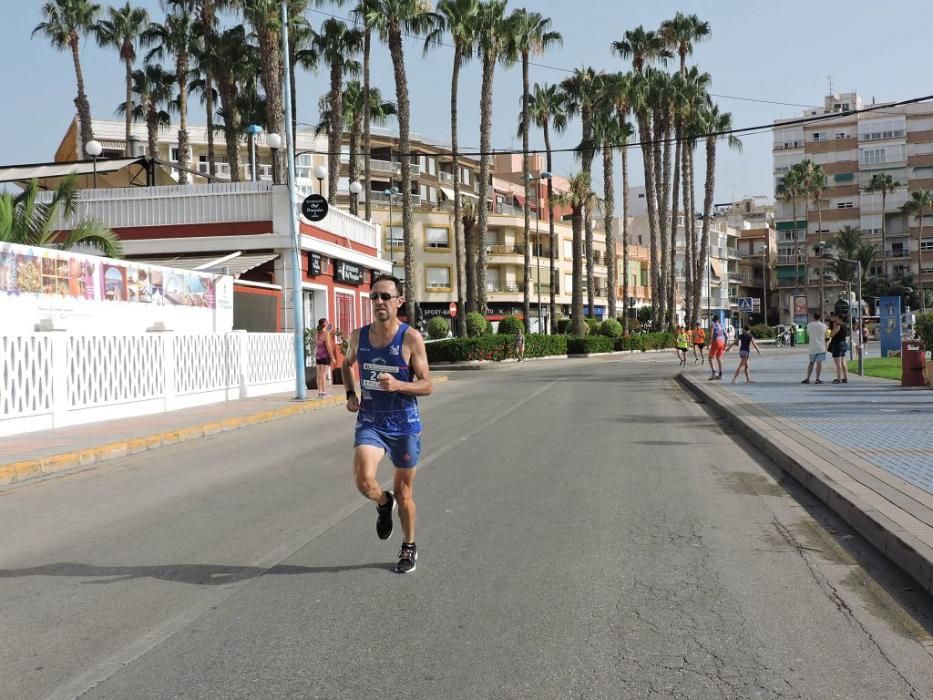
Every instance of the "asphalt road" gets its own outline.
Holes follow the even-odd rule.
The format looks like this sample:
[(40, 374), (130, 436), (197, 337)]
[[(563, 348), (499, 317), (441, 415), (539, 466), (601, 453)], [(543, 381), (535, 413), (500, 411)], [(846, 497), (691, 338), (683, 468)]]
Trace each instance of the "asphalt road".
[(416, 481), (419, 558), (417, 571), (408, 577), (392, 573), (400, 537), (382, 543), (374, 535), (375, 508), (356, 493), (350, 474), (352, 416), (335, 408), (135, 456), (77, 473), (0, 490), (0, 697), (7, 698), (522, 698), (880, 698), (933, 697), (933, 604), (868, 546), (748, 445), (729, 434), (675, 383), (676, 363), (666, 354), (638, 358), (532, 362), (508, 370), (456, 374), (422, 404), (426, 426), (423, 463)]

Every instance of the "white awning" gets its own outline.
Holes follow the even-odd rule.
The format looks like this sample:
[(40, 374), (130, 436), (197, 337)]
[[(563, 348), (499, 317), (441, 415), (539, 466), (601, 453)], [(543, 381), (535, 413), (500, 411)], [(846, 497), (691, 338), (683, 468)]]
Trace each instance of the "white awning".
[[(453, 189), (448, 187), (441, 186), (440, 189), (447, 198), (452, 201), (454, 200), (455, 194)], [(462, 197), (466, 197), (476, 199), (478, 199), (478, 196), (471, 192), (466, 190), (461, 190), (460, 193)]]
[(215, 254), (205, 256), (181, 257), (167, 257), (136, 259), (134, 261), (160, 266), (203, 271), (215, 274), (229, 274), (236, 279), (246, 272), (253, 269), (278, 257), (277, 253), (267, 253), (258, 253), (240, 254), (233, 257), (227, 255), (219, 256)]
[[(0, 182), (27, 181), (33, 179), (39, 179), (63, 177), (71, 174), (84, 175), (92, 175), (94, 171), (94, 165), (92, 161), (81, 161), (77, 162), (14, 166), (0, 168)], [(103, 174), (117, 171), (137, 162), (144, 163), (143, 159), (136, 158), (98, 160), (96, 170), (98, 174)]]

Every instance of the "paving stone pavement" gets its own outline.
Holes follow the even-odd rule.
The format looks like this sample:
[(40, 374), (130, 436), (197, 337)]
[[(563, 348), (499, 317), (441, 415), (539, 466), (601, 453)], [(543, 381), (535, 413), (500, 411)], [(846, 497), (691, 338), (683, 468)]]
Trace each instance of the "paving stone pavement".
[(801, 385), (808, 361), (806, 349), (775, 349), (767, 349), (760, 358), (753, 353), (751, 360), (752, 384), (746, 384), (743, 376), (733, 385), (730, 381), (738, 360), (737, 353), (731, 351), (724, 356), (723, 387), (754, 401), (781, 417), (796, 423), (826, 440), (852, 451), (863, 459), (933, 495), (933, 390), (926, 388), (901, 388), (899, 382), (849, 374), (848, 384), (836, 385), (830, 383), (835, 375), (831, 360), (823, 364), (822, 385)]

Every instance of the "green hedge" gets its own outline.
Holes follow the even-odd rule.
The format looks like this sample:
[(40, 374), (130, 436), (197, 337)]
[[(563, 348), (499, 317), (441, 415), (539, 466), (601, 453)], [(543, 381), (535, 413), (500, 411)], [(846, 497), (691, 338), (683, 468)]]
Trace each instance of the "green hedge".
[[(514, 357), (515, 336), (506, 335), (494, 335), (469, 338), (454, 338), (428, 344), (426, 346), (429, 363), (486, 360), (500, 361)], [(526, 336), (525, 351), (525, 358), (566, 355), (568, 338), (564, 336), (551, 336), (539, 334), (530, 334)]]
[(468, 313), (466, 317), (466, 325), (468, 337), (476, 337), (484, 335), (489, 325), (487, 321), (483, 315), (474, 311)]
[(669, 332), (655, 332), (657, 333), (639, 334), (632, 334), (627, 337), (619, 337), (614, 340), (614, 349), (617, 351), (630, 351), (635, 350), (642, 351), (662, 349), (674, 347), (674, 334)]
[(760, 339), (767, 339), (774, 338), (774, 329), (766, 324), (756, 324), (750, 328), (753, 337)]
[(427, 326), (427, 331), (429, 338), (436, 340), (446, 338), (450, 329), (448, 321), (445, 317), (439, 316), (435, 316), (428, 321)]
[(603, 321), (599, 328), (599, 334), (606, 337), (617, 338), (623, 334), (623, 327), (616, 319), (608, 319)]
[(568, 354), (581, 354), (604, 353), (612, 352), (614, 343), (612, 338), (598, 335), (591, 335), (584, 337), (572, 337), (568, 338), (567, 347)]
[(525, 331), (525, 327), (523, 321), (517, 317), (510, 315), (511, 316), (506, 316), (498, 323), (498, 333), (504, 335), (514, 335), (519, 328), (523, 332)]
[(914, 329), (918, 336), (924, 344), (925, 350), (929, 351), (933, 349), (933, 312), (917, 313)]

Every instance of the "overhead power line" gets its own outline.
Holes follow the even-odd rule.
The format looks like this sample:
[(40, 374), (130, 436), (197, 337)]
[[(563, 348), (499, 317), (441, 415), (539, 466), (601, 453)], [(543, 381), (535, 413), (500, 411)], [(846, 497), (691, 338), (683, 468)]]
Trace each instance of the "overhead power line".
[[(780, 121), (779, 123), (761, 124), (753, 126), (739, 127), (721, 131), (707, 132), (679, 138), (675, 136), (669, 138), (623, 143), (615, 143), (610, 146), (613, 150), (646, 146), (657, 144), (698, 141), (710, 137), (720, 137), (736, 135), (751, 135), (770, 132), (792, 126), (817, 123), (839, 119), (855, 115), (881, 111), (892, 108), (929, 101), (933, 100), (933, 94), (880, 105), (871, 105), (860, 109), (814, 115)], [(467, 157), (474, 157), (524, 154), (522, 149), (508, 148), (510, 149), (495, 149), (484, 152), (479, 150), (469, 151), (458, 151), (458, 156)], [(577, 153), (585, 149), (581, 146), (551, 149), (551, 154), (564, 153)], [(318, 152), (320, 155), (352, 157), (364, 157), (368, 154), (362, 152), (352, 153), (342, 152), (338, 153)], [(532, 155), (546, 155), (546, 149), (532, 149), (527, 152)], [(405, 155), (416, 156), (424, 154), (411, 152), (407, 154), (398, 152), (392, 154), (401, 157)], [(594, 143), (591, 149), (595, 151), (603, 146)]]

